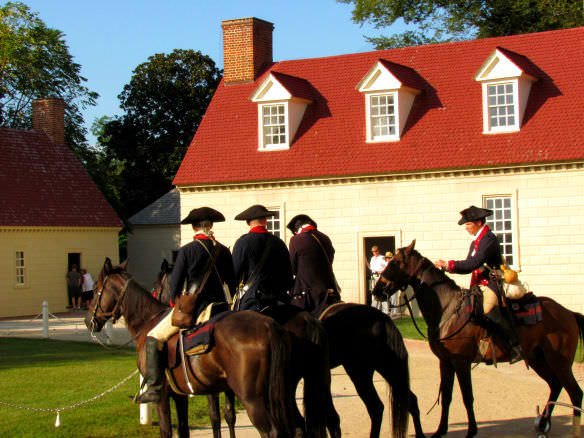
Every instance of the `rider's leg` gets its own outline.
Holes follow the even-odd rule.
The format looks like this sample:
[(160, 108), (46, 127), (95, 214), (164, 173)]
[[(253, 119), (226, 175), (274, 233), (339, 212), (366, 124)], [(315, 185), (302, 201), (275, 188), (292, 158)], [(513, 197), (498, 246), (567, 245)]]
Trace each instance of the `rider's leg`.
[(499, 333), (499, 338), (506, 342), (510, 353), (510, 363), (512, 364), (518, 361), (522, 360), (522, 355), (519, 338), (515, 331), (511, 326), (507, 318), (504, 317), (498, 305), (497, 295), (489, 288), (484, 286), (480, 288), (483, 292), (483, 308), (485, 317), (492, 322)]
[(157, 404), (160, 400), (160, 395), (164, 382), (165, 359), (162, 351), (165, 343), (171, 336), (179, 331), (178, 327), (173, 326), (171, 321), (174, 308), (170, 313), (163, 318), (147, 335), (145, 343), (145, 375), (144, 377), (147, 387), (146, 391), (136, 397), (136, 403), (147, 403), (152, 402)]

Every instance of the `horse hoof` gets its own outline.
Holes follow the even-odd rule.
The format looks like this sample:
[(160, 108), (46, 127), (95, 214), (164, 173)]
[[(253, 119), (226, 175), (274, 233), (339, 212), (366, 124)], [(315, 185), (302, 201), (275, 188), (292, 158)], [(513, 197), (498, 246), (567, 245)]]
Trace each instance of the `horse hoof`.
[(542, 415), (539, 415), (535, 420), (535, 428), (536, 432), (541, 432), (545, 434), (550, 431), (551, 427), (551, 419), (547, 418)]

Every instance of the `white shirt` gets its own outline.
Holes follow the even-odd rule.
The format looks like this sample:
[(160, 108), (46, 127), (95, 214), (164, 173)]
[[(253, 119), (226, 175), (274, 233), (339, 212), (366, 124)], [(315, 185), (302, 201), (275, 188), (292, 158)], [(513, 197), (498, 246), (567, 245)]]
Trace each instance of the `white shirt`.
[(384, 256), (380, 255), (376, 256), (372, 256), (370, 262), (370, 268), (373, 273), (381, 273), (387, 265), (387, 261), (385, 260)]
[(94, 286), (94, 282), (89, 272), (83, 275), (83, 291), (85, 292), (93, 290)]

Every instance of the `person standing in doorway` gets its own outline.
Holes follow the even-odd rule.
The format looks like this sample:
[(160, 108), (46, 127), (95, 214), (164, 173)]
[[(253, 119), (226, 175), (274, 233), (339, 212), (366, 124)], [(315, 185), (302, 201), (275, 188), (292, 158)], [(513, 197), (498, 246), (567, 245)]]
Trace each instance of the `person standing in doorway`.
[(68, 272), (66, 276), (67, 281), (68, 291), (71, 296), (72, 300), (72, 305), (74, 310), (79, 310), (81, 307), (81, 292), (82, 276), (80, 272), (78, 272), (78, 268), (76, 264), (71, 265), (71, 271)]
[[(382, 271), (383, 271), (387, 264), (383, 255), (380, 254), (379, 246), (375, 245), (371, 247), (371, 251), (372, 255), (369, 264), (369, 268), (371, 271), (369, 286), (368, 298), (368, 302), (367, 304), (371, 305), (371, 292), (379, 278)], [(375, 305), (378, 306), (379, 302)]]
[(87, 308), (93, 297), (94, 282), (92, 277), (90, 273), (86, 269), (82, 269), (82, 304), (83, 308)]

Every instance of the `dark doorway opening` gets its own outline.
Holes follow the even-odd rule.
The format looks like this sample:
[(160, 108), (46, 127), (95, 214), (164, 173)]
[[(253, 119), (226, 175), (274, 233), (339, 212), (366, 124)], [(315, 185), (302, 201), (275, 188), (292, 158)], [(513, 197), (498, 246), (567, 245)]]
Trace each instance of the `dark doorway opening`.
[(372, 300), (371, 292), (372, 288), (372, 272), (368, 266), (372, 256), (371, 248), (376, 245), (379, 249), (379, 254), (383, 256), (389, 251), (393, 254), (395, 253), (395, 236), (377, 236), (375, 237), (367, 237), (363, 239), (364, 250), (363, 253), (366, 254), (366, 264), (367, 266), (365, 278), (363, 280), (365, 285), (366, 295), (366, 303), (371, 306)]
[[(73, 265), (76, 265), (77, 267), (78, 272), (80, 272), (81, 267), (80, 266), (81, 254), (79, 253), (68, 253), (68, 263), (67, 272), (70, 272)], [(67, 288), (68, 302), (68, 306), (66, 307), (71, 308), (73, 305), (71, 292), (68, 286)]]

